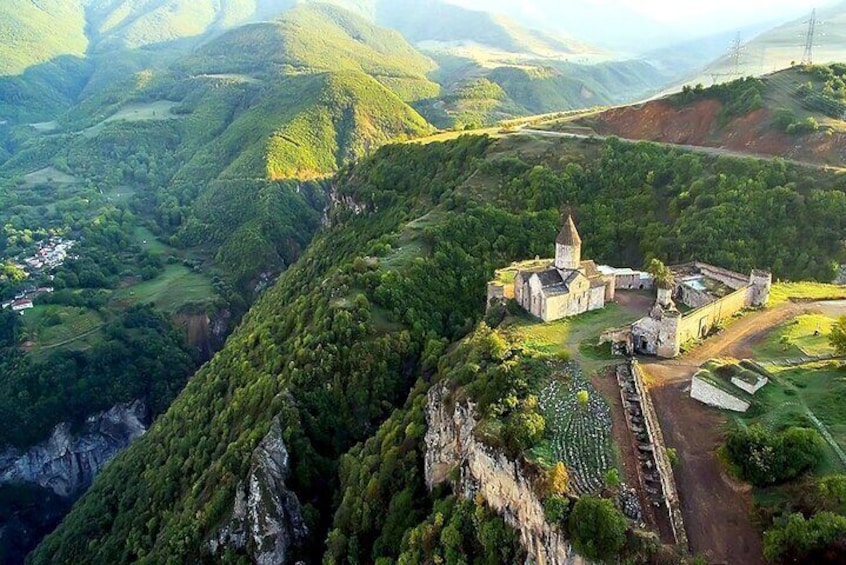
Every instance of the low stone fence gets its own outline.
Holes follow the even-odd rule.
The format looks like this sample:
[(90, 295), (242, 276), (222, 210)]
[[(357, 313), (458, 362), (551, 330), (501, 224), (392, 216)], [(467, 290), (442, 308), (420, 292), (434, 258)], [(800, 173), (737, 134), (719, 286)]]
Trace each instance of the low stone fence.
[(638, 362), (633, 359), (628, 362), (634, 381), (636, 392), (641, 401), (641, 405), (647, 431), (652, 439), (655, 460), (669, 514), (674, 536), (677, 544), (688, 551), (689, 545), (680, 505), (676, 483), (661, 429), (653, 403), (644, 383), (643, 374)]

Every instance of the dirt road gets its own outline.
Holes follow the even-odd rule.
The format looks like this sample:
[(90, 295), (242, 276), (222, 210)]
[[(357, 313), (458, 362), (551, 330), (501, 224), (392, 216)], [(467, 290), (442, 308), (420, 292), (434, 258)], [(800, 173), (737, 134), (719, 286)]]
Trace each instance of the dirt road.
[(846, 313), (846, 301), (835, 302), (797, 303), (789, 302), (768, 310), (750, 314), (732, 323), (720, 334), (704, 342), (699, 348), (676, 360), (644, 360), (641, 365), (653, 380), (651, 392), (667, 446), (677, 449), (681, 463), (675, 470), (685, 523), (693, 553), (706, 555), (710, 562), (743, 565), (755, 565), (763, 563), (760, 533), (751, 521), (752, 501), (750, 489), (735, 482), (724, 473), (717, 459), (716, 448), (722, 443), (726, 415), (689, 398), (690, 378), (703, 363), (716, 357), (746, 358), (751, 356), (753, 346), (762, 340), (772, 328), (807, 311), (823, 311), (831, 315)]
[[(693, 145), (687, 145), (639, 139), (628, 139), (614, 136), (619, 140), (626, 143), (638, 143), (645, 142), (652, 143), (669, 148), (674, 148), (686, 151), (696, 152), (713, 156), (727, 156), (745, 159), (753, 159), (765, 161), (772, 161), (776, 156), (741, 152), (723, 148)], [(533, 129), (522, 127), (509, 135), (536, 135), (546, 137), (551, 137), (575, 139), (586, 139), (591, 138), (599, 140), (606, 140), (609, 136), (595, 135), (587, 135), (572, 133)], [(788, 163), (799, 166), (831, 171), (845, 171), (843, 168), (804, 161), (789, 159), (781, 159)]]

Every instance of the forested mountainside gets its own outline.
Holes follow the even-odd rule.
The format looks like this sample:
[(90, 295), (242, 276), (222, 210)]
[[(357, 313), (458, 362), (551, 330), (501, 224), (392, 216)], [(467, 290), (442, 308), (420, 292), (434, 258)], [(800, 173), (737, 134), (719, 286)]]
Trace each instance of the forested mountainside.
[(142, 73), (87, 100), (60, 119), (56, 129), (44, 134), (21, 133), (22, 138), (11, 143), (13, 156), (0, 168), (0, 174), (12, 179), (51, 166), (74, 179), (85, 179), (101, 186), (129, 185), (135, 211), (155, 222), (156, 230), (179, 246), (203, 247), (214, 257), (229, 282), (242, 292), (260, 273), (277, 271), (294, 260), (316, 227), (323, 204), (323, 190), (309, 180), (318, 179), (392, 139), (423, 135), (432, 128), (397, 95), (414, 97), (416, 91), (438, 89), (423, 76), (431, 62), (411, 49), (397, 33), (381, 30), (352, 15), (324, 6), (295, 8), (276, 23), (244, 26), (219, 37), (177, 63), (172, 71)]
[[(398, 33), (378, 28), (356, 15), (331, 6), (306, 4), (291, 9), (272, 22), (250, 24), (223, 32), (176, 61), (138, 71), (108, 64), (109, 81), (89, 80), (80, 102), (51, 122), (10, 128), (7, 123), (0, 174), (14, 183), (31, 173), (55, 169), (66, 179), (91, 181), (100, 186), (129, 185), (135, 212), (154, 221), (154, 231), (180, 247), (199, 248), (214, 257), (227, 282), (243, 293), (262, 273), (274, 273), (295, 258), (314, 229), (322, 207), (321, 189), (307, 181), (319, 179), (391, 140), (423, 135), (433, 129), (414, 107), (435, 123), (486, 123), (492, 119), (610, 100), (618, 89), (631, 93), (661, 79), (654, 73), (615, 62), (596, 67), (567, 64), (567, 69), (498, 67), (488, 77), (464, 81), (464, 72), (446, 71), (410, 46)], [(244, 212), (223, 215), (208, 204), (267, 201), (277, 202), (274, 215)], [(3, 106), (15, 111), (29, 106), (19, 101)]]
[[(301, 59), (293, 63), (300, 70), (338, 68), (341, 57), (331, 30), (323, 27), (322, 16), (360, 32), (361, 22), (350, 25), (349, 17), (401, 31), (414, 48), (397, 44), (373, 61), (396, 66), (416, 48), (436, 57), (439, 69), (436, 78), (431, 67), (424, 70), (439, 82), (440, 90), (426, 78), (417, 76), (420, 65), (403, 66), (419, 84), (393, 85), (393, 89), (439, 127), (493, 122), (527, 113), (549, 112), (633, 100), (658, 91), (677, 77), (674, 70), (638, 60), (613, 63), (575, 40), (525, 28), (511, 21), (482, 12), (465, 9), (435, 0), (407, 3), (337, 0), (327, 4), (286, 0), (205, 2), (126, 1), (105, 3), (76, 0), (52, 0), (36, 11), (29, 3), (13, 2), (0, 13), (9, 40), (0, 44), (8, 68), (0, 71), (0, 119), (16, 124), (52, 121), (82, 102), (81, 112), (96, 113), (104, 103), (112, 104), (121, 98), (120, 90), (133, 88), (128, 79), (137, 73), (166, 70), (179, 59), (220, 36), (243, 25), (283, 18), (282, 29), (271, 32), (268, 26), (253, 27), (217, 47), (240, 47), (244, 41), (258, 42), (247, 51), (230, 49), (217, 58), (217, 67), (243, 67), (243, 58), (285, 59), (263, 51), (268, 32), (277, 36), (293, 31), (298, 37), (282, 50)], [(486, 92), (477, 88), (480, 79), (497, 85), (498, 92)], [(342, 47), (359, 53), (358, 44), (347, 41)], [(292, 10), (301, 13), (294, 24), (285, 14)], [(319, 31), (328, 31), (327, 41), (321, 41)], [(302, 41), (311, 32), (317, 39)], [(373, 40), (371, 31), (361, 36)], [(311, 61), (301, 61), (304, 52)], [(102, 92), (114, 88), (106, 98)]]
[[(435, 379), (455, 378), (486, 406), (512, 393), (520, 398), (531, 391), (531, 381), (505, 379), (495, 370), (484, 377), (459, 369), (464, 357), (443, 357), (453, 343), (473, 331), (483, 314), (486, 282), (495, 269), (516, 259), (551, 254), (561, 204), (571, 204), (585, 236), (585, 255), (603, 262), (638, 265), (654, 255), (678, 262), (695, 258), (739, 270), (771, 267), (776, 277), (830, 279), (844, 252), (839, 242), (846, 210), (842, 178), (789, 164), (692, 155), (648, 144), (509, 138), (494, 142), (485, 138), (466, 137), (445, 144), (391, 146), (338, 174), (332, 185), (336, 196), (329, 222), (302, 256), (256, 304), (222, 351), (201, 369), (151, 431), (114, 461), (61, 525), (32, 556), (32, 563), (67, 562), (103, 563), (210, 559), (214, 549), (218, 558), (245, 563), (258, 549), (251, 545), (209, 543), (226, 537), (221, 529), (230, 519), (236, 492), (255, 471), (256, 448), (277, 421), (291, 467), (284, 484), (301, 504), (300, 546), (288, 555), (342, 562), (435, 556), (439, 534), (452, 555), (502, 557), (517, 550), (512, 533), (482, 508), (479, 516), (438, 489), (427, 496), (421, 482), (423, 394)], [(482, 335), (480, 352), (498, 350)], [(481, 361), (470, 352), (471, 366)]]
[(686, 87), (681, 93), (637, 106), (617, 108), (577, 121), (601, 135), (618, 135), (624, 138), (723, 148), (739, 152), (774, 156), (839, 167), (846, 165), (846, 156), (842, 150), (846, 137), (846, 66), (839, 64), (809, 66), (799, 66), (758, 78), (748, 78), (709, 87)]

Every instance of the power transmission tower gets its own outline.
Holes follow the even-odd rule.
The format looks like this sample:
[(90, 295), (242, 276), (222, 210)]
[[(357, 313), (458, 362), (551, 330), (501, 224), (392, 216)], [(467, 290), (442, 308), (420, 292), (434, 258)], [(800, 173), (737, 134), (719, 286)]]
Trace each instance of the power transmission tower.
[(738, 32), (730, 47), (728, 54), (728, 58), (731, 64), (731, 71), (722, 73), (710, 73), (712, 78), (712, 84), (716, 84), (719, 79), (726, 78), (732, 79), (741, 77), (741, 66), (743, 61), (745, 50), (740, 32)]
[(732, 44), (731, 51), (731, 58), (733, 69), (733, 74), (736, 76), (740, 76), (740, 70), (744, 52), (741, 35), (739, 31), (735, 39)]
[(806, 23), (808, 24), (808, 28), (806, 36), (805, 47), (802, 62), (803, 65), (811, 65), (813, 62), (813, 50), (817, 24), (816, 9), (812, 10), (811, 18)]

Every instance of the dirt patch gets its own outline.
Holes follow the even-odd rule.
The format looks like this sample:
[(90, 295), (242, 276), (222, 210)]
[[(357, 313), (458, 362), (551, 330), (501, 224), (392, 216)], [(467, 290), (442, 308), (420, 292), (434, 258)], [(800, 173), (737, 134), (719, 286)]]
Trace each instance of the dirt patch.
[(174, 317), (174, 324), (185, 329), (187, 336), (187, 341), (189, 345), (197, 349), (204, 360), (211, 358), (212, 350), (210, 340), (210, 318), (205, 314), (179, 314)]
[(638, 106), (612, 109), (598, 117), (596, 123), (597, 133), (604, 135), (616, 135), (631, 139), (640, 139), (687, 145), (706, 145), (716, 126), (718, 116), (722, 107), (718, 101), (705, 100), (683, 107), (677, 107), (666, 100), (658, 100)]
[(636, 315), (645, 316), (652, 308), (655, 302), (654, 294), (650, 291), (628, 290), (618, 290), (615, 294), (615, 302), (628, 311)]
[(691, 551), (705, 555), (710, 562), (744, 565), (757, 565), (763, 563), (761, 536), (751, 521), (752, 499), (750, 492), (736, 489), (734, 484), (725, 477), (716, 456), (716, 448), (722, 440), (725, 417), (716, 410), (709, 408), (690, 398), (687, 383), (669, 383), (650, 390), (667, 445), (677, 450), (681, 462), (674, 470)]
[(774, 128), (772, 124), (772, 111), (765, 107), (729, 121), (724, 127), (720, 127), (719, 121), (722, 105), (719, 101), (705, 99), (683, 106), (677, 106), (666, 100), (651, 101), (641, 105), (612, 109), (586, 121), (599, 135), (612, 135), (629, 139), (653, 141), (672, 144), (716, 148), (753, 155), (776, 156), (797, 161), (841, 167), (846, 163), (846, 134), (823, 132), (806, 135), (789, 135)]

